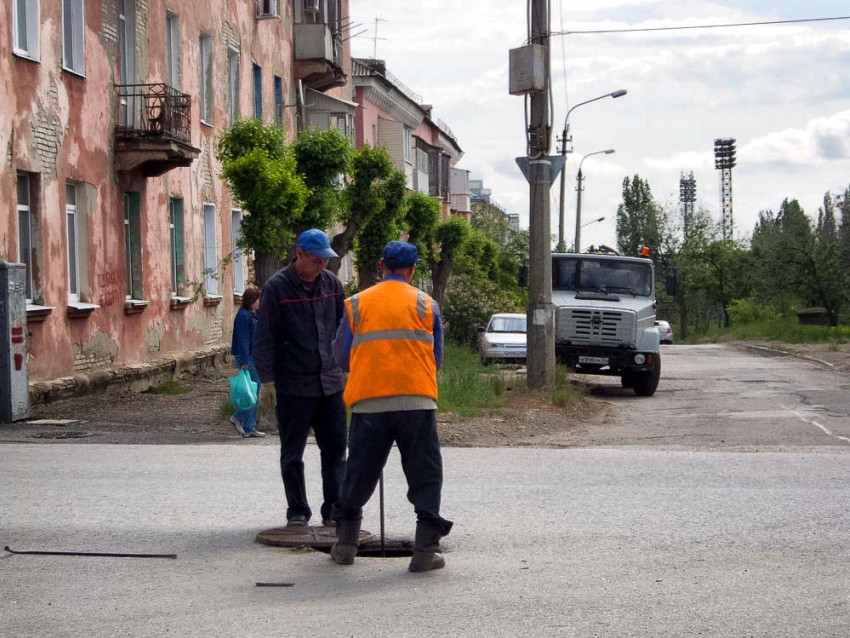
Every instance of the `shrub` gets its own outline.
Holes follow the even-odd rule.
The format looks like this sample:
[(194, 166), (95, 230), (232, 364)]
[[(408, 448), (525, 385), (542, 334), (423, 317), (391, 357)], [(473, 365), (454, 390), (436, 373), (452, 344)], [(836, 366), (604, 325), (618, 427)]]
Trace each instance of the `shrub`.
[(728, 312), (732, 325), (738, 325), (777, 319), (779, 315), (773, 307), (768, 305), (762, 304), (751, 299), (737, 299), (732, 301), (728, 309)]
[(485, 326), (492, 314), (504, 312), (522, 312), (508, 292), (503, 291), (493, 282), (485, 278), (477, 278), (465, 273), (458, 273), (452, 275), (446, 292), (444, 306), (441, 310), (446, 324), (446, 337), (456, 343), (474, 347), (477, 343), (477, 330), (479, 326)]

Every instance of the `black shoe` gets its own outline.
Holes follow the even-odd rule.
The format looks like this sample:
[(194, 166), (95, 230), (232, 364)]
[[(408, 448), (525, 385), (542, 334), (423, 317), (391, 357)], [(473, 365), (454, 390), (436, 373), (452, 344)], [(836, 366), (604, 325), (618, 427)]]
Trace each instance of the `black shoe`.
[(331, 527), (336, 528), (337, 526), (337, 522), (333, 519), (323, 519), (321, 524), (325, 527)]
[(309, 524), (306, 516), (300, 515), (296, 515), (289, 519), (288, 518), (287, 527), (305, 527)]

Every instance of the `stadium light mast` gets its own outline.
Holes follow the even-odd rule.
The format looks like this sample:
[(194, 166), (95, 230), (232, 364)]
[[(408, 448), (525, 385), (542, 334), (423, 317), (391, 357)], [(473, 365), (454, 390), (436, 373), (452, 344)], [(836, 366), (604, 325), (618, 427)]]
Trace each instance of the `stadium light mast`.
[(734, 223), (733, 216), (732, 170), (736, 165), (736, 139), (732, 138), (715, 139), (715, 168), (720, 171), (720, 185), (723, 241), (733, 240)]

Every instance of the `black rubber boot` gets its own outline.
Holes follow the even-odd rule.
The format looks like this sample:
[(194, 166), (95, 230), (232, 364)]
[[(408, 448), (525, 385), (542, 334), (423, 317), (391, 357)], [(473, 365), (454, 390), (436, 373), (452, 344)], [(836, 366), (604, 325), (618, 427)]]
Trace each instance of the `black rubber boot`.
[(332, 547), (330, 553), (335, 563), (342, 565), (353, 565), (357, 552), (362, 519), (353, 520), (349, 519), (337, 519), (337, 536), (338, 540)]
[(437, 552), (439, 549), (439, 542), (442, 536), (438, 530), (433, 527), (418, 521), (415, 534), (414, 551), (409, 566), (409, 571), (416, 572), (423, 572), (438, 569), (445, 567), (445, 560), (443, 556)]

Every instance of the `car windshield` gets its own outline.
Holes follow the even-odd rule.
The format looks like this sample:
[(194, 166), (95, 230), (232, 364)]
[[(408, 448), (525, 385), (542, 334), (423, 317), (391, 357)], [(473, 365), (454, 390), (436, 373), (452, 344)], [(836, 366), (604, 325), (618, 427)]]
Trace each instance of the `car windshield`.
[(626, 294), (634, 296), (648, 296), (652, 293), (651, 269), (648, 264), (621, 261), (586, 258), (556, 258), (553, 265), (553, 290), (571, 290), (581, 292), (592, 292), (618, 294)]
[(494, 317), (491, 321), (488, 330), (491, 333), (526, 333), (526, 317)]

